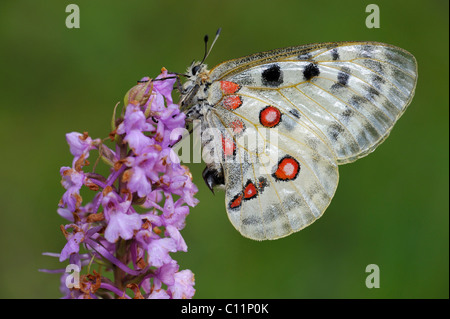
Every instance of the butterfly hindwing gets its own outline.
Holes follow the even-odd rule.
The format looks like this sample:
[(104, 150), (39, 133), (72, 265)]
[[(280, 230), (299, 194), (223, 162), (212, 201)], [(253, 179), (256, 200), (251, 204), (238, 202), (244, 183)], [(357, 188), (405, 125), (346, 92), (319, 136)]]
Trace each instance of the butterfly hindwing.
[(246, 237), (259, 240), (280, 238), (305, 227), (321, 216), (333, 197), (338, 181), (337, 163), (332, 151), (323, 139), (306, 125), (296, 112), (284, 110), (276, 103), (252, 96), (252, 91), (243, 86), (237, 91), (229, 92), (222, 97), (206, 119), (212, 127), (219, 128), (221, 136), (228, 140), (225, 144), (215, 143), (225, 155), (221, 156), (225, 179), (227, 212), (233, 225)]

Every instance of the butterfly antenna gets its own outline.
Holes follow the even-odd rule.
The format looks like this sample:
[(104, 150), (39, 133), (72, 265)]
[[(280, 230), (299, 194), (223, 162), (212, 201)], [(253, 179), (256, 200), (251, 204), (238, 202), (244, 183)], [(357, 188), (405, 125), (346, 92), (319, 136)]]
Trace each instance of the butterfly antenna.
[(203, 63), (209, 55), (212, 49), (220, 34), (221, 30), (221, 28), (219, 28), (216, 33), (215, 37), (208, 51), (207, 49), (208, 35), (205, 35), (204, 42), (205, 40), (205, 54), (203, 58), (201, 63)]
[(209, 40), (209, 36), (206, 34), (204, 37), (204, 45), (205, 43), (204, 53), (203, 60), (202, 58), (201, 65), (204, 62), (208, 54), (208, 51), (207, 44)]

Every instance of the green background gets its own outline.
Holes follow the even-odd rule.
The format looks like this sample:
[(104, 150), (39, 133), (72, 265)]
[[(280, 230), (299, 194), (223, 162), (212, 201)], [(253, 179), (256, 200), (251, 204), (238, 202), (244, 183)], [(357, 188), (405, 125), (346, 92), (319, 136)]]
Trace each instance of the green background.
[[(415, 55), (419, 66), (419, 78), (415, 98), (387, 141), (373, 154), (352, 164), (340, 167), (340, 183), (333, 201), (322, 218), (301, 232), (276, 241), (258, 242), (243, 238), (233, 227), (226, 216), (223, 191), (212, 195), (200, 177), (205, 164), (189, 164), (199, 189), (199, 205), (192, 210), (182, 233), (189, 247), (188, 252), (174, 255), (183, 269), (191, 269), (195, 274), (196, 298), (449, 298), (449, 148), (449, 106), (448, 1), (376, 1), (380, 8), (381, 29), (367, 29), (365, 6), (374, 2), (354, 1), (195, 1), (0, 1), (0, 132), (1, 140), (0, 173), (0, 261), (0, 298), (59, 298), (59, 276), (37, 272), (37, 268), (56, 268), (61, 266), (54, 259), (40, 255), (44, 251), (59, 252), (66, 242), (58, 227), (65, 221), (56, 214), (57, 204), (64, 191), (60, 183), (59, 167), (72, 164), (64, 133), (89, 131), (91, 137), (107, 137), (113, 106), (143, 76), (156, 76), (164, 65), (169, 70), (183, 72), (193, 59), (201, 59), (203, 52), (203, 35), (208, 32), (212, 36), (219, 26), (223, 31), (207, 62), (211, 67), (225, 60), (265, 50), (314, 42), (357, 40), (381, 41), (402, 47)], [(65, 7), (70, 3), (78, 4), (81, 11), (81, 29), (67, 29)], [(377, 264), (380, 268), (380, 289), (368, 289), (365, 285), (367, 264)]]

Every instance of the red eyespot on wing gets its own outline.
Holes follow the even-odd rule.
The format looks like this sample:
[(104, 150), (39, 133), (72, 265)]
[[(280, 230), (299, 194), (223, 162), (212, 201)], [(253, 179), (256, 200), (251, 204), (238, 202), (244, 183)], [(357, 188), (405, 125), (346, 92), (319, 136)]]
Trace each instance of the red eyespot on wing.
[(238, 134), (241, 133), (244, 129), (244, 122), (243, 124), (242, 120), (237, 119), (230, 123), (231, 130), (232, 129), (234, 134)]
[(242, 203), (242, 200), (249, 200), (256, 197), (258, 194), (258, 190), (255, 184), (249, 180), (248, 180), (242, 192), (241, 192), (234, 196), (234, 198), (230, 201), (229, 206), (231, 209), (240, 207)]
[(227, 138), (223, 136), (222, 137), (222, 146), (223, 152), (225, 156), (230, 156), (234, 155), (236, 150), (236, 146), (233, 139)]
[(233, 208), (237, 208), (241, 206), (242, 200), (243, 198), (243, 194), (242, 193), (238, 193), (231, 201), (230, 200), (229, 207), (233, 209)]
[(224, 107), (229, 110), (234, 110), (238, 108), (242, 105), (242, 100), (240, 96), (235, 95), (231, 95), (224, 98), (223, 102), (222, 102)]
[(237, 92), (242, 87), (236, 83), (228, 81), (220, 81), (220, 86), (223, 93), (223, 94), (227, 95), (228, 94), (233, 94)]
[(281, 159), (276, 167), (276, 168), (275, 172), (271, 175), (274, 176), (277, 180), (286, 181), (293, 180), (297, 177), (300, 170), (300, 165), (298, 161), (294, 158), (288, 155)]
[(274, 127), (280, 123), (281, 119), (281, 115), (282, 115), (278, 108), (269, 105), (264, 108), (260, 113), (260, 123), (264, 126), (270, 128)]
[(244, 199), (247, 200), (256, 197), (258, 193), (256, 186), (249, 180), (248, 180), (243, 192), (244, 194)]

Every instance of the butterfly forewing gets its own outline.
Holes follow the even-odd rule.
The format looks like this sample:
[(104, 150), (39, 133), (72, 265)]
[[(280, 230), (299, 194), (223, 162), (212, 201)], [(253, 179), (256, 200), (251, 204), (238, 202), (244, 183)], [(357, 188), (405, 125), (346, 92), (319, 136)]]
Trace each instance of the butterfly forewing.
[[(211, 75), (220, 79), (236, 83), (258, 92), (260, 99), (283, 100), (302, 115), (307, 117), (310, 123), (324, 136), (333, 149), (339, 164), (351, 162), (373, 151), (388, 134), (396, 121), (404, 111), (412, 98), (417, 78), (417, 66), (414, 57), (402, 49), (384, 44), (367, 42), (345, 42), (341, 43), (327, 43), (303, 47), (283, 49), (276, 51), (271, 51), (224, 63), (212, 70)], [(234, 69), (227, 69), (228, 65), (234, 65)], [(224, 75), (218, 72), (226, 69)]]

